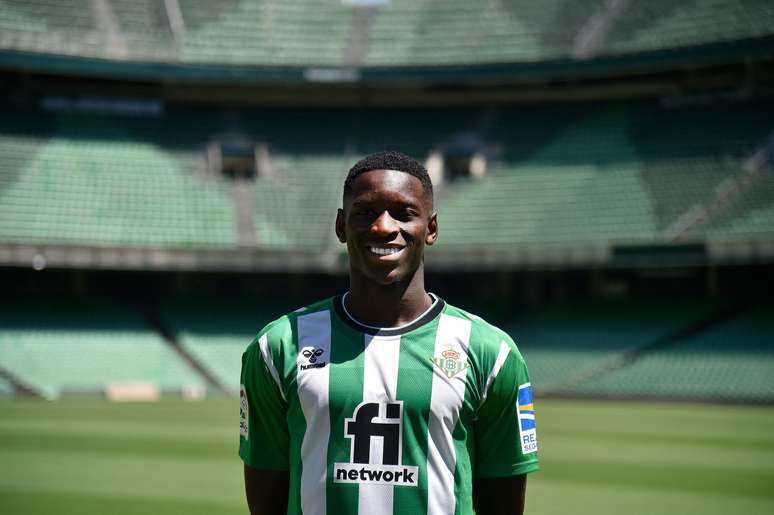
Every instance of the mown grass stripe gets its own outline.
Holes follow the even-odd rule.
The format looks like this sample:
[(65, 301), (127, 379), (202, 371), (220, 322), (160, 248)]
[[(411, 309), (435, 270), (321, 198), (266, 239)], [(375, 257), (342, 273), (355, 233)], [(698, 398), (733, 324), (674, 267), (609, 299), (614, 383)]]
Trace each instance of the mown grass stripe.
[(42, 491), (37, 487), (16, 489), (0, 488), (0, 513), (9, 514), (41, 515), (62, 514), (158, 515), (242, 515), (248, 512), (246, 503), (239, 499), (227, 504), (220, 502), (209, 502), (193, 499), (163, 499), (145, 498), (135, 495), (130, 496), (104, 495), (93, 493), (60, 492)]
[[(68, 399), (56, 402), (0, 400), (0, 513), (19, 515), (59, 513), (134, 515), (149, 513), (161, 515), (219, 513), (246, 513), (241, 464), (236, 455), (238, 408), (235, 398), (192, 402), (172, 400), (146, 404), (115, 404), (93, 399)], [(529, 478), (527, 511), (530, 515), (573, 514), (604, 515), (670, 513), (691, 514), (774, 513), (774, 409), (763, 407), (546, 400), (536, 399), (541, 462), (541, 471)]]

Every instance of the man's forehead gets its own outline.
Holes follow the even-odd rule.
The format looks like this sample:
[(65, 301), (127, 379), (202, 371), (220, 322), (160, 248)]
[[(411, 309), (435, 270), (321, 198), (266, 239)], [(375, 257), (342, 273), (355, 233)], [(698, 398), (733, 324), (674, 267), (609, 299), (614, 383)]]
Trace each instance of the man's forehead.
[(424, 188), (420, 179), (406, 172), (395, 170), (371, 170), (360, 174), (353, 180), (350, 192), (344, 196), (353, 202), (377, 200), (388, 197), (404, 197), (407, 202), (415, 203), (432, 202)]

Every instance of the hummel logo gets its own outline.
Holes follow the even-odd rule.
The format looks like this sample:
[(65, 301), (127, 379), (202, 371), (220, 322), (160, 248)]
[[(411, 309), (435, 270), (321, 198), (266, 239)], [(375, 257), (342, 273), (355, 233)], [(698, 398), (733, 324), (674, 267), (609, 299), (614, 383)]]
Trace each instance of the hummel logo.
[(310, 363), (315, 363), (318, 357), (322, 355), (324, 350), (319, 348), (317, 349), (305, 349), (302, 353), (304, 357), (308, 358)]
[(300, 364), (299, 367), (300, 370), (306, 370), (312, 368), (319, 368), (324, 367), (327, 363), (323, 361), (318, 362), (318, 358), (324, 354), (324, 349), (320, 348), (312, 348), (306, 348), (302, 350), (301, 355), (308, 360), (308, 364)]

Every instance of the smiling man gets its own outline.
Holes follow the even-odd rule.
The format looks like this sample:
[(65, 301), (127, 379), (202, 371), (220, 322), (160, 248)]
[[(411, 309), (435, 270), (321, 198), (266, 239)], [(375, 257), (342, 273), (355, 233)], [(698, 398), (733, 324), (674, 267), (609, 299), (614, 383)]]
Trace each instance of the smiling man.
[(537, 445), (532, 391), (524, 361), (510, 337), (478, 317), (450, 305), (424, 288), (424, 249), (438, 238), (438, 219), (434, 208), (432, 184), (425, 168), (415, 160), (397, 152), (382, 152), (365, 157), (350, 170), (344, 185), (342, 208), (338, 210), (335, 226), (337, 238), (348, 247), (350, 286), (346, 293), (300, 309), (267, 325), (243, 355), (240, 395), (240, 456), (244, 462), (247, 501), (252, 514), (411, 515), (522, 514), (527, 473), (537, 470)]

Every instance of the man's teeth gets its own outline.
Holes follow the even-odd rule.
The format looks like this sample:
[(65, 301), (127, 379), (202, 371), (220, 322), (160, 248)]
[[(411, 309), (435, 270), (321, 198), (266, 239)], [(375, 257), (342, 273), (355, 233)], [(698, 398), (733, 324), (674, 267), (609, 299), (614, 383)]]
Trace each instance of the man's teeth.
[(401, 251), (403, 249), (401, 248), (395, 248), (393, 247), (389, 248), (385, 248), (371, 247), (370, 250), (375, 253), (381, 255), (388, 255), (395, 254)]

